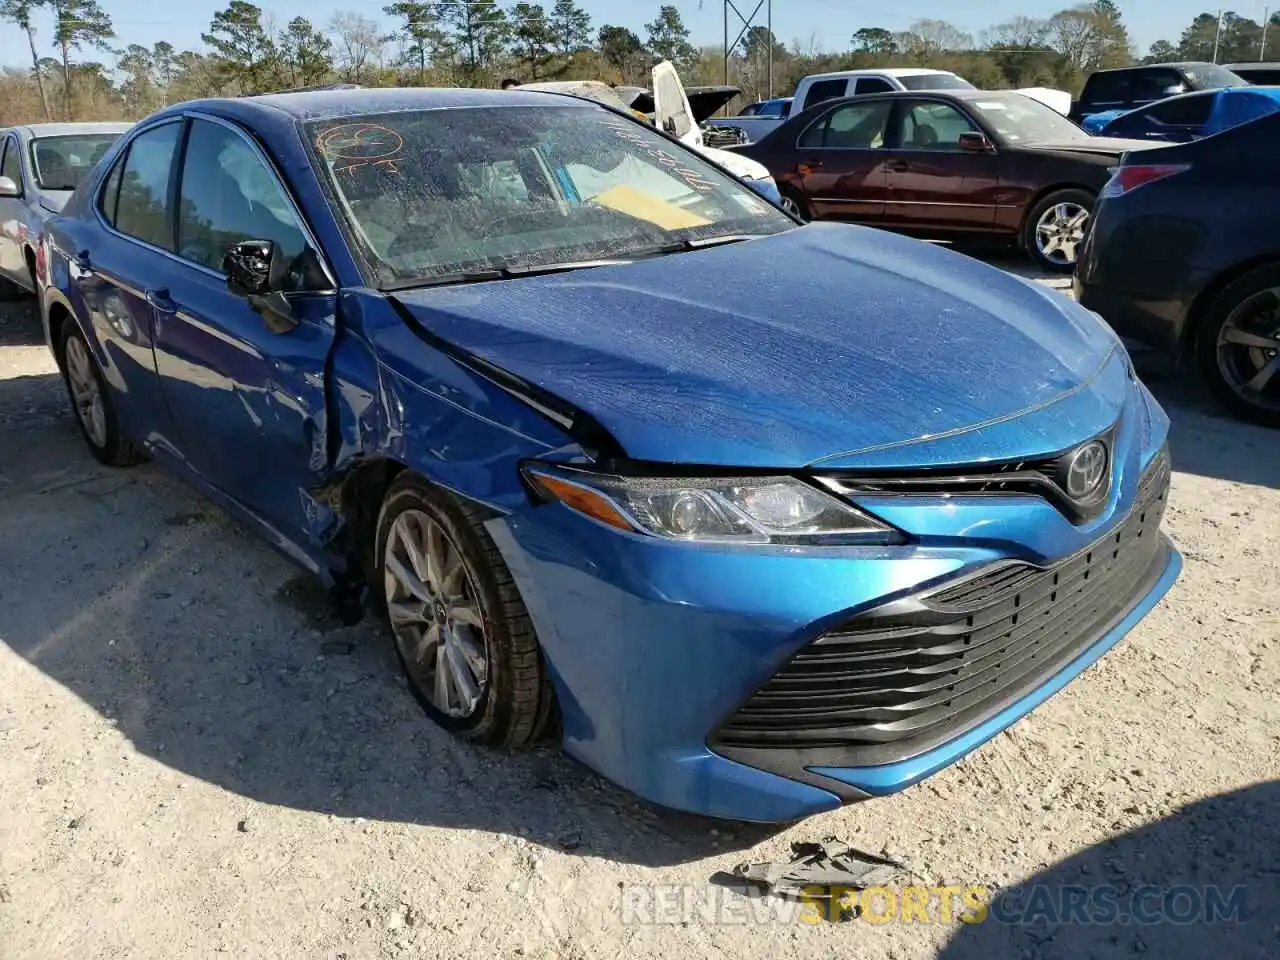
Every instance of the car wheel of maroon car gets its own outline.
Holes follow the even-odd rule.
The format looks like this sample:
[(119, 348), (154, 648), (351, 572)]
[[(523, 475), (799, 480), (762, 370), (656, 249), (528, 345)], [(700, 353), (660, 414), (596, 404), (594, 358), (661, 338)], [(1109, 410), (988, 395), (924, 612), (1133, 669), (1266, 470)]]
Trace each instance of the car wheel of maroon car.
[(1051, 192), (1032, 207), (1024, 222), (1022, 243), (1034, 262), (1043, 269), (1057, 273), (1073, 273), (1076, 267), (1078, 251), (1083, 242), (1089, 221), (1096, 202), (1096, 196), (1085, 190), (1068, 188)]
[(782, 206), (785, 211), (804, 222), (809, 222), (812, 218), (810, 214), (807, 202), (799, 192), (789, 187), (781, 187), (779, 191), (782, 201)]
[(511, 575), (483, 524), (487, 518), (479, 507), (465, 502), (407, 472), (394, 482), (383, 503), (375, 536), (376, 588), (411, 690), (429, 716), (448, 731), (491, 746), (520, 747), (537, 739), (546, 726), (555, 699), (542, 660), (533, 625)]
[(1280, 263), (1257, 267), (1223, 289), (1209, 304), (1197, 331), (1197, 352), (1201, 370), (1210, 389), (1223, 404), (1240, 418), (1272, 428), (1280, 428)]

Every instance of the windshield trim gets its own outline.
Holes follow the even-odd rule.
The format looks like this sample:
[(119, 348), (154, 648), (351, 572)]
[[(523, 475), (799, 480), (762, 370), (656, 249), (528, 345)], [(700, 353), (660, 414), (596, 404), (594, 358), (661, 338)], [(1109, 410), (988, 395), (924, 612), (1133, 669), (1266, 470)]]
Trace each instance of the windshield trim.
[[(33, 184), (37, 190), (46, 191), (72, 192), (79, 186), (70, 188), (59, 185), (51, 186), (45, 184), (36, 155), (36, 145), (40, 143), (64, 140), (108, 139), (108, 153), (111, 146), (129, 131), (122, 131), (117, 133), (88, 132), (80, 134), (57, 134), (32, 137), (28, 142), (28, 160), (30, 164)], [(93, 167), (89, 167), (84, 176), (87, 178)]]
[[(393, 267), (381, 259), (371, 247), (337, 190), (337, 186), (315, 144), (315, 130), (327, 124), (375, 122), (379, 119), (403, 115), (466, 111), (555, 109), (580, 112), (587, 116), (602, 109), (614, 117), (620, 117), (665, 141), (669, 148), (712, 170), (727, 182), (727, 186), (766, 205), (786, 223), (773, 233), (787, 232), (802, 224), (772, 203), (711, 157), (638, 117), (630, 110), (620, 110), (607, 103), (557, 91), (532, 91), (543, 93), (548, 103), (535, 105), (502, 103), (475, 105), (415, 106), (315, 117), (299, 117), (294, 124), (308, 160), (309, 172), (318, 185), (334, 224), (344, 240), (352, 261), (367, 287), (385, 293), (432, 286), (430, 275), (422, 274), (420, 284), (408, 277), (398, 278), (393, 275)], [(626, 263), (653, 256), (652, 249), (641, 253), (628, 252), (615, 256), (594, 254), (587, 243), (558, 249), (565, 256), (556, 258), (604, 267), (604, 260)], [(510, 264), (513, 280), (541, 270), (544, 264)], [(484, 264), (455, 264), (459, 269), (445, 272), (454, 273), (483, 270), (500, 271), (492, 263)], [(743, 230), (729, 227), (727, 236), (740, 236)], [(693, 238), (693, 242), (709, 239), (713, 245), (719, 238)], [(585, 256), (575, 256), (571, 251), (583, 249)], [(688, 246), (690, 251), (700, 247)]]

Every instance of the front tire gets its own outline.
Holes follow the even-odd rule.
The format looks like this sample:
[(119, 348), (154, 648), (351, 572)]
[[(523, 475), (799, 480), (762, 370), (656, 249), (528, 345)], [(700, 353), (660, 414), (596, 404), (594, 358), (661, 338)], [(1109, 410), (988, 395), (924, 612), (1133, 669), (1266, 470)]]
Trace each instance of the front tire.
[(412, 474), (404, 474), (391, 485), (380, 512), (375, 543), (376, 584), (383, 613), (390, 626), (396, 650), (412, 691), (427, 714), (442, 727), (468, 740), (500, 747), (522, 747), (536, 740), (545, 729), (554, 700), (532, 623), (507, 566), (484, 527), (485, 512)]
[(95, 459), (108, 466), (125, 467), (134, 465), (145, 459), (139, 448), (120, 431), (115, 410), (104, 379), (90, 348), (75, 322), (67, 319), (61, 339), (61, 352), (64, 379), (81, 434)]
[(1088, 191), (1077, 189), (1062, 189), (1051, 192), (1034, 205), (1024, 221), (1022, 243), (1031, 258), (1040, 268), (1053, 273), (1070, 274), (1075, 271), (1078, 257), (1096, 202), (1096, 196)]
[(1197, 358), (1206, 383), (1220, 402), (1239, 418), (1271, 428), (1280, 428), (1280, 263), (1256, 268), (1230, 284), (1210, 301), (1197, 330)]

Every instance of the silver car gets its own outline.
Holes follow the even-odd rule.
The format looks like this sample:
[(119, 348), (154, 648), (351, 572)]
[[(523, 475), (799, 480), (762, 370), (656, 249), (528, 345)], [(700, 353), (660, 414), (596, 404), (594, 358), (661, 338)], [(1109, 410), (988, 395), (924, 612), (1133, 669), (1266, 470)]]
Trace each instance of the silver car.
[(59, 213), (75, 188), (121, 134), (133, 125), (122, 122), (36, 124), (0, 129), (0, 299), (12, 299), (25, 291), (36, 292), (36, 253), (44, 222)]

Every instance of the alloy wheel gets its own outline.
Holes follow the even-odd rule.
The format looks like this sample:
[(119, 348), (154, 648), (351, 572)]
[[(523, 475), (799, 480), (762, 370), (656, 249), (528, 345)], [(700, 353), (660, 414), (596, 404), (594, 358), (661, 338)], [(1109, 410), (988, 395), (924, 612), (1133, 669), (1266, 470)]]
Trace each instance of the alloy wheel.
[(781, 198), (781, 204), (783, 209), (794, 217), (803, 221), (808, 219), (797, 201), (792, 197), (784, 193)]
[(1216, 360), (1224, 381), (1233, 392), (1250, 405), (1267, 410), (1280, 412), (1280, 288), (1273, 287), (1257, 292), (1240, 303), (1230, 314), (1220, 329), (1217, 340)]
[(77, 415), (91, 442), (100, 449), (107, 445), (107, 429), (105, 409), (101, 389), (85, 344), (79, 337), (73, 336), (67, 340), (65, 357), (68, 381)]
[(1079, 246), (1083, 242), (1090, 214), (1089, 210), (1080, 204), (1072, 202), (1061, 202), (1046, 209), (1036, 224), (1035, 240), (1038, 251), (1045, 260), (1064, 266), (1075, 265)]
[(468, 718), (476, 712), (487, 688), (489, 669), (488, 638), (476, 588), (459, 550), (436, 521), (423, 511), (408, 509), (395, 518), (387, 538), (383, 560), (385, 593), (392, 630), (407, 670), (417, 687), (438, 711), (453, 718)]

